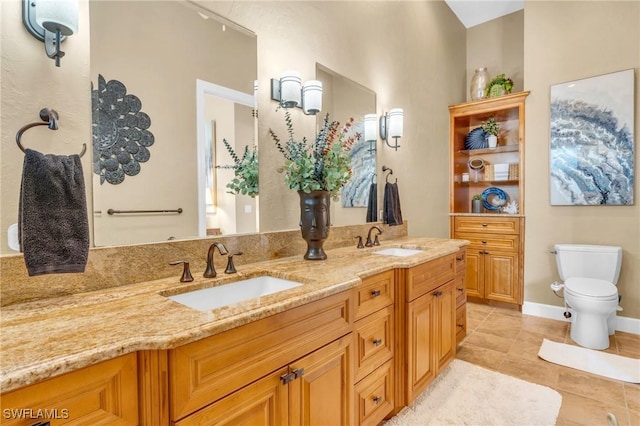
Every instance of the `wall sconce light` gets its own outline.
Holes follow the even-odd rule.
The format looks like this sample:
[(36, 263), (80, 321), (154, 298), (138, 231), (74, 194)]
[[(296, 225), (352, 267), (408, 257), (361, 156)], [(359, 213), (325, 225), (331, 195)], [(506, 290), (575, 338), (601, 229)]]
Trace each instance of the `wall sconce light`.
[(365, 141), (369, 143), (369, 152), (375, 152), (377, 148), (376, 146), (377, 138), (377, 118), (376, 114), (366, 114), (364, 117), (364, 137)]
[[(403, 109), (399, 108), (395, 108), (390, 110), (388, 114), (386, 112), (380, 119), (380, 136), (390, 148), (394, 148), (396, 151), (400, 147), (397, 140), (403, 136)], [(395, 138), (395, 145), (391, 145), (388, 141), (389, 138)]]
[(309, 80), (302, 86), (300, 74), (296, 71), (286, 71), (280, 79), (271, 79), (271, 98), (279, 103), (284, 108), (300, 107), (305, 115), (315, 115), (321, 111), (322, 107), (322, 82), (318, 80)]
[(64, 52), (60, 50), (61, 43), (69, 36), (77, 32), (78, 28), (78, 0), (23, 0), (23, 23), (28, 32), (37, 39), (44, 42), (45, 46), (45, 51), (48, 57), (54, 59), (57, 67), (60, 67), (60, 58), (64, 56)]

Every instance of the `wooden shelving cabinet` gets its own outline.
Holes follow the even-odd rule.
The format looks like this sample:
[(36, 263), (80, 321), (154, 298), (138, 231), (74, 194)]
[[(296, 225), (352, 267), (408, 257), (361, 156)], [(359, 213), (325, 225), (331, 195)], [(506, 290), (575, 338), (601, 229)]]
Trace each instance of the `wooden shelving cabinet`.
[[(517, 93), (450, 106), (450, 188), (451, 238), (470, 240), (467, 252), (467, 265), (465, 279), (468, 300), (503, 302), (521, 307), (523, 302), (524, 206), (525, 101), (529, 91)], [(498, 146), (494, 148), (467, 149), (466, 142), (467, 135), (492, 116), (499, 124)], [(472, 198), (493, 187), (502, 190), (507, 196), (506, 202), (516, 201), (518, 206), (517, 213), (504, 213), (501, 208), (493, 204), (491, 196), (485, 198), (487, 205), (478, 213), (472, 213)], [(500, 167), (509, 174), (498, 180), (494, 171)], [(471, 160), (485, 165), (479, 170), (472, 169), (469, 164)], [(468, 182), (462, 175), (468, 173)]]

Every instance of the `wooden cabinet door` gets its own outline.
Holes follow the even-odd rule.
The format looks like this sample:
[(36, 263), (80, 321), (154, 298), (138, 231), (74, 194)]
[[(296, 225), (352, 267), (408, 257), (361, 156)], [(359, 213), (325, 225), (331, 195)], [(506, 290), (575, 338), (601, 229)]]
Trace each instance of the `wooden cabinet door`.
[(482, 298), (484, 298), (484, 256), (483, 251), (470, 248), (467, 250), (466, 263), (466, 270), (465, 279), (467, 292), (467, 296)]
[(287, 407), (289, 386), (282, 382), (281, 377), (290, 371), (285, 367), (192, 414), (177, 422), (172, 423), (176, 426), (210, 426), (217, 425), (222, 426), (226, 425), (231, 426), (241, 425), (250, 426), (264, 426), (287, 425), (289, 421)]
[(435, 376), (436, 365), (433, 348), (436, 340), (434, 334), (436, 317), (434, 311), (436, 307), (434, 302), (435, 296), (430, 292), (408, 303), (407, 312), (407, 378), (406, 403), (410, 404)]
[(453, 280), (442, 286), (434, 293), (435, 313), (436, 317), (435, 328), (435, 349), (436, 371), (437, 373), (455, 358), (456, 350), (456, 295), (455, 280)]
[(3, 415), (11, 418), (3, 417), (2, 425), (31, 425), (48, 421), (52, 426), (66, 424), (138, 425), (137, 362), (135, 352), (119, 357), (20, 389), (3, 394), (1, 398), (2, 402)]
[(350, 334), (325, 346), (289, 365), (290, 372), (297, 372), (298, 377), (289, 383), (289, 417), (291, 425), (345, 426), (354, 424), (353, 392), (354, 386), (354, 373), (352, 347), (353, 349), (353, 336)]
[(521, 304), (522, 303), (519, 289), (520, 289), (518, 277), (519, 276), (518, 253), (514, 252), (506, 252), (490, 251), (484, 254), (485, 280), (485, 298), (492, 300)]

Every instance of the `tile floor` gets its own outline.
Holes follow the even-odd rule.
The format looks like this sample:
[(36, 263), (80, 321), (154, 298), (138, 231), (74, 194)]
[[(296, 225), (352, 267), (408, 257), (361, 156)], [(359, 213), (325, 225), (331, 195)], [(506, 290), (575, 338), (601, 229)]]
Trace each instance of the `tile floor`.
[[(562, 395), (563, 399), (556, 425), (586, 425), (590, 426), (607, 425), (606, 415), (610, 412), (615, 415), (620, 426), (640, 426), (640, 386), (610, 379), (550, 363), (539, 358), (537, 354), (543, 338), (569, 344), (574, 344), (569, 337), (569, 323), (560, 321), (525, 315), (515, 310), (473, 303), (467, 303), (467, 336), (458, 348), (458, 358), (502, 373), (553, 388)], [(629, 357), (640, 358), (640, 335), (617, 332), (611, 339), (611, 345), (607, 351)]]

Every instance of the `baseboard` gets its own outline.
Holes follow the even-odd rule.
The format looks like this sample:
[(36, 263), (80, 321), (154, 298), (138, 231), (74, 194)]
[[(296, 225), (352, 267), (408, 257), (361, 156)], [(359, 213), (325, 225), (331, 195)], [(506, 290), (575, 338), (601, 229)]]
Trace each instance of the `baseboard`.
[[(564, 316), (565, 308), (560, 306), (549, 305), (530, 302), (524, 302), (522, 309), (523, 314), (564, 321), (569, 322), (570, 320), (565, 319)], [(640, 319), (629, 318), (618, 315), (617, 318), (617, 325), (616, 330), (629, 333), (640, 335)]]

